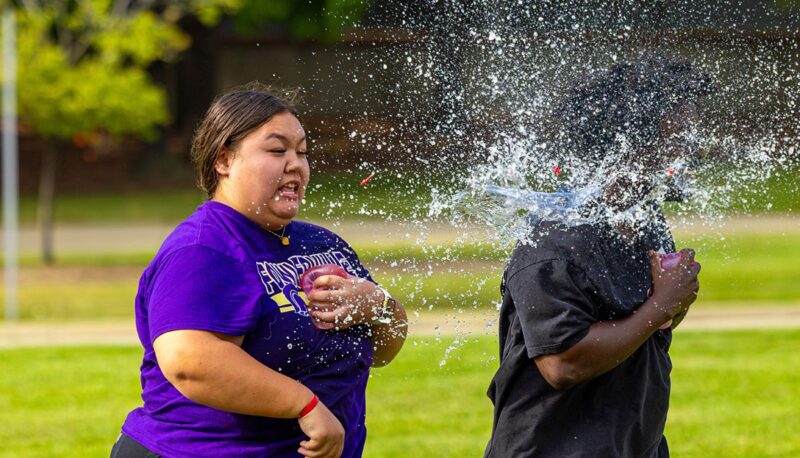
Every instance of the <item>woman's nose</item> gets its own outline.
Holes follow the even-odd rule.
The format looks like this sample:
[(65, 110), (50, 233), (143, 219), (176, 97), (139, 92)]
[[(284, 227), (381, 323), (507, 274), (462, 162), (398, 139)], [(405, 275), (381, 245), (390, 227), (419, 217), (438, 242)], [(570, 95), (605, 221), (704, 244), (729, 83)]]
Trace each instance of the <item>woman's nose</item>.
[(302, 159), (299, 154), (295, 151), (290, 151), (292, 152), (287, 152), (285, 169), (287, 172), (299, 170), (302, 166)]

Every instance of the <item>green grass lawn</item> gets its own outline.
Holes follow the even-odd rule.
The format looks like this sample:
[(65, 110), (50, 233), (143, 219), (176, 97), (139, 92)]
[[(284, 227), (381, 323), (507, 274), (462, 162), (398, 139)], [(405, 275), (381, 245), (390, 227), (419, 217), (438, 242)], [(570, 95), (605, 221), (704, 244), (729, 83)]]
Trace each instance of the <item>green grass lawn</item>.
[(800, 262), (800, 233), (795, 232), (791, 235), (759, 235), (745, 234), (729, 236), (724, 240), (707, 236), (689, 240), (677, 240), (678, 246), (691, 246), (697, 250), (697, 258), (703, 267), (700, 276), (701, 285), (700, 300), (721, 303), (732, 301), (746, 301), (754, 304), (763, 301), (787, 302), (800, 300)]
[[(71, 223), (102, 223), (153, 222), (176, 223), (186, 217), (204, 200), (201, 191), (190, 188), (175, 190), (152, 192), (115, 193), (84, 195), (57, 194), (54, 206), (54, 215), (56, 224)], [(25, 224), (34, 224), (37, 219), (37, 201), (35, 196), (23, 196), (20, 201), (20, 223)]]
[[(375, 175), (368, 185), (362, 188), (359, 184), (366, 174), (357, 173), (313, 174), (301, 213), (301, 219), (393, 218), (425, 217), (430, 200), (431, 184), (414, 172), (385, 171)], [(174, 223), (180, 221), (205, 199), (201, 190), (189, 187), (184, 189), (101, 194), (97, 195), (57, 195), (54, 208), (56, 223), (92, 223), (159, 222)], [(800, 197), (797, 186), (800, 169), (795, 168), (782, 171), (766, 180), (739, 190), (724, 212), (733, 213), (792, 213), (800, 211)], [(29, 224), (36, 222), (36, 196), (23, 196), (20, 205), (20, 221)], [(451, 179), (430, 177), (446, 192)], [(706, 179), (712, 182), (724, 182), (725, 176), (721, 174), (711, 174)], [(668, 207), (669, 212), (680, 212), (680, 206)]]
[[(731, 171), (725, 167), (721, 167), (704, 175), (698, 176), (697, 185), (700, 189), (716, 189), (722, 191), (714, 194), (709, 202), (703, 202), (703, 205), (728, 214), (755, 213), (791, 213), (800, 211), (800, 196), (798, 192), (798, 177), (800, 177), (800, 168), (796, 166), (786, 169), (778, 169), (765, 180), (754, 169), (741, 169), (737, 171)], [(692, 205), (677, 204), (667, 204), (668, 213), (677, 213), (691, 209)]]
[[(398, 245), (382, 249), (370, 247), (360, 251), (362, 259), (377, 280), (388, 287), (411, 310), (491, 309), (499, 299), (499, 283), (506, 254), (481, 245), (468, 245), (463, 247), (441, 246), (423, 249), (414, 245)], [(722, 240), (708, 236), (678, 240), (678, 246), (694, 246), (703, 265), (700, 298), (695, 307), (800, 305), (800, 265), (797, 261), (800, 250), (800, 236), (733, 234)], [(29, 263), (26, 277), (35, 279), (20, 284), (20, 314), (23, 319), (56, 320), (77, 320), (132, 317), (133, 303), (140, 272), (150, 260), (148, 254), (131, 254), (124, 256), (74, 256), (60, 259), (61, 266), (68, 268), (89, 268), (100, 271), (114, 267), (130, 267), (119, 272), (108, 270), (107, 278), (76, 281), (71, 276), (35, 281), (39, 267)]]
[(24, 320), (46, 320), (50, 321), (93, 320), (124, 318), (132, 319), (134, 300), (138, 284), (134, 277), (126, 280), (85, 281), (75, 282), (68, 279), (42, 284), (24, 284), (19, 287), (20, 318)]
[(800, 330), (765, 330), (759, 331), (676, 333), (673, 350), (673, 396), (667, 431), (675, 457), (719, 457), (800, 457), (800, 414), (800, 356), (796, 350), (800, 341)]
[[(306, 199), (301, 212), (301, 219), (364, 218), (409, 217), (426, 214), (429, 197), (427, 190), (417, 189), (412, 181), (397, 179), (394, 174), (378, 175), (365, 187), (358, 186), (363, 176), (354, 174), (313, 176), (306, 193)], [(55, 223), (141, 223), (150, 222), (177, 223), (187, 216), (206, 199), (204, 193), (197, 188), (190, 187), (181, 189), (94, 194), (90, 195), (57, 194), (54, 207)], [(37, 217), (37, 197), (29, 195), (20, 199), (20, 221), (24, 224), (34, 224)]]
[[(800, 408), (800, 330), (771, 330), (765, 331), (707, 332), (677, 332), (673, 348), (673, 398), (666, 432), (674, 457), (800, 457), (800, 416), (796, 415)], [(128, 410), (139, 404), (138, 368), (142, 350), (131, 347), (78, 347), (70, 348), (25, 348), (0, 350), (0, 457), (105, 457)], [(451, 337), (438, 339), (411, 339), (395, 362), (386, 368), (373, 371), (368, 390), (368, 429), (367, 457), (452, 457), (481, 456), (491, 427), (491, 405), (484, 393), (496, 366), (496, 343), (493, 337)]]
[[(800, 262), (800, 235), (766, 235), (738, 234), (729, 236), (723, 240), (711, 236), (693, 237), (681, 237), (676, 242), (678, 247), (688, 246), (694, 248), (703, 267), (700, 277), (701, 289), (697, 307), (716, 307), (729, 305), (748, 306), (794, 304), (800, 303)], [(477, 250), (469, 247), (460, 255), (458, 251), (449, 258), (467, 262), (446, 264), (430, 276), (419, 274), (420, 268), (407, 271), (377, 271), (376, 278), (383, 282), (386, 277), (392, 283), (397, 285), (398, 297), (412, 297), (407, 302), (411, 308), (426, 309), (430, 307), (461, 308), (486, 308), (499, 300), (499, 286), (505, 253), (485, 251), (476, 257)], [(493, 261), (480, 264), (468, 261), (479, 256)], [(414, 256), (411, 265), (425, 265)]]

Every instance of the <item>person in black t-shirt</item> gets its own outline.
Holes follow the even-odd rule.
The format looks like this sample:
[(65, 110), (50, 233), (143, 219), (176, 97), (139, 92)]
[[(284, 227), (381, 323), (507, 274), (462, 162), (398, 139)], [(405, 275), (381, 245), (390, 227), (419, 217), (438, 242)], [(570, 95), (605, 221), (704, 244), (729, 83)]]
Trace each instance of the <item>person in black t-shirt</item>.
[(681, 249), (682, 259), (676, 269), (662, 270), (658, 252), (675, 252), (674, 243), (657, 202), (646, 202), (656, 180), (677, 157), (697, 155), (691, 146), (678, 140), (697, 116), (695, 101), (713, 90), (709, 76), (683, 60), (648, 55), (635, 62), (620, 64), (578, 82), (565, 100), (560, 113), (572, 135), (572, 146), (589, 160), (601, 162), (621, 133), (631, 145), (627, 171), (607, 184), (597, 206), (618, 213), (638, 204), (650, 216), (622, 224), (610, 219), (591, 225), (570, 225), (540, 221), (534, 229), (540, 235), (535, 244), (520, 244), (513, 254), (503, 275), (503, 300), (500, 316), (500, 364), (487, 393), (495, 405), (492, 435), (485, 452), (485, 457), (669, 457), (663, 432), (669, 403), (671, 362), (668, 353), (674, 329), (697, 297), (700, 266), (692, 249)]

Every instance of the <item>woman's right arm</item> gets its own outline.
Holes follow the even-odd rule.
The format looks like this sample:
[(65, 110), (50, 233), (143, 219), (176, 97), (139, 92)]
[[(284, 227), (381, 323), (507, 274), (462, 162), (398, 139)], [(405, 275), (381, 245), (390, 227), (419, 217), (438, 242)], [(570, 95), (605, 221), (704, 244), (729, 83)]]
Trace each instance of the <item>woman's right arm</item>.
[(699, 285), (697, 277), (701, 266), (694, 262), (694, 250), (683, 250), (685, 252), (678, 268), (667, 271), (661, 271), (658, 254), (650, 252), (651, 268), (654, 284), (652, 296), (631, 315), (625, 319), (597, 322), (590, 326), (588, 334), (572, 347), (560, 353), (537, 356), (534, 360), (544, 379), (555, 389), (567, 389), (578, 384), (592, 379), (616, 367), (632, 354), (664, 323), (685, 312), (696, 298)]
[[(240, 347), (243, 337), (198, 330), (177, 330), (164, 333), (156, 338), (153, 344), (159, 366), (167, 380), (189, 399), (200, 404), (220, 410), (242, 414), (279, 418), (296, 418), (315, 395), (302, 384), (262, 364), (253, 358)], [(300, 428), (311, 438), (301, 444), (301, 453), (310, 457), (340, 456), (343, 446), (344, 430), (337, 418), (320, 402), (312, 411), (299, 420)]]

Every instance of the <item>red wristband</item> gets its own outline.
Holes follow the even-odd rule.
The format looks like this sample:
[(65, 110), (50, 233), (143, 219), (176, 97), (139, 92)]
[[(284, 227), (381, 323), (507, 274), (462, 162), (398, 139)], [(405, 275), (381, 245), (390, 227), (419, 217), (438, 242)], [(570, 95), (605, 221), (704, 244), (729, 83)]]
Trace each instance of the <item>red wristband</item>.
[(319, 403), (319, 399), (317, 395), (315, 394), (314, 396), (309, 402), (302, 410), (297, 418), (301, 418), (305, 416), (311, 412), (317, 405)]

